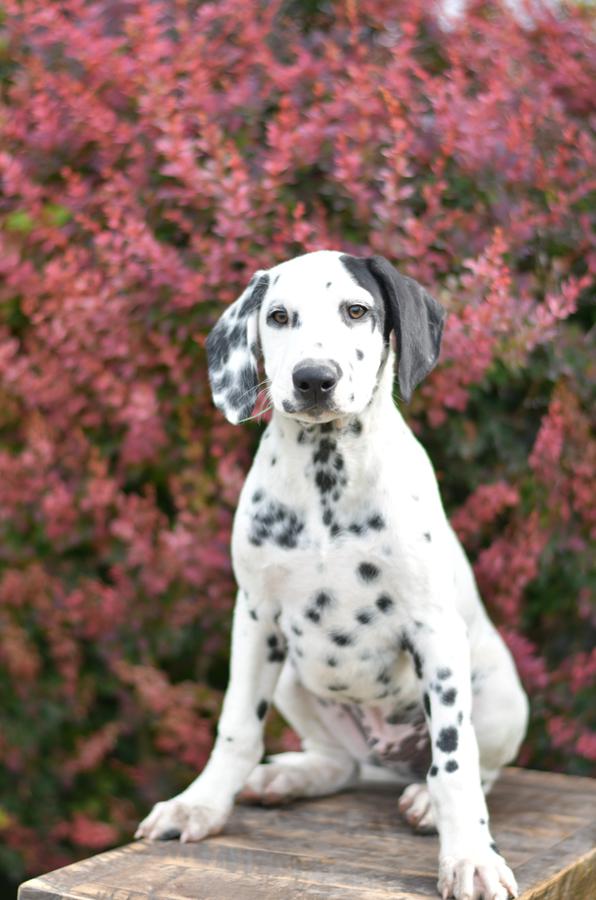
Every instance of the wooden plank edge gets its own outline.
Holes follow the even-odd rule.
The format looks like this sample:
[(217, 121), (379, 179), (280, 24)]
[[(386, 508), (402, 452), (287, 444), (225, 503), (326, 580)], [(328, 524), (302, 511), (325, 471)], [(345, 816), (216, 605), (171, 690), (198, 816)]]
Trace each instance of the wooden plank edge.
[(596, 847), (560, 871), (552, 875), (540, 884), (527, 890), (520, 896), (519, 900), (590, 900), (596, 895)]
[(43, 877), (37, 877), (22, 883), (18, 889), (17, 900), (55, 900), (64, 896), (62, 893), (58, 893), (55, 888), (45, 882)]

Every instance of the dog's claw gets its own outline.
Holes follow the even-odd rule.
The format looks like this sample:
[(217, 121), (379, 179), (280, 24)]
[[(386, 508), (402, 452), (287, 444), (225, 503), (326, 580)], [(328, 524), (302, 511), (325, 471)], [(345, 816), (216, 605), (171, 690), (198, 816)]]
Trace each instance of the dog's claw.
[(180, 831), (178, 828), (169, 828), (164, 831), (158, 835), (157, 840), (163, 841), (167, 841), (181, 838)]

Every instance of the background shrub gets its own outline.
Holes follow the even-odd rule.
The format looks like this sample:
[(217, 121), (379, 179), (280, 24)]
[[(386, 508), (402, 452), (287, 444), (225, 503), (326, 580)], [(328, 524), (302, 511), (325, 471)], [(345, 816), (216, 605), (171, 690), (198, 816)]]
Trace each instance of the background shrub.
[(229, 615), (234, 592), (227, 547), (234, 504), (261, 425), (234, 429), (210, 408), (202, 349), (207, 331), (222, 307), (239, 293), (254, 270), (317, 247), (381, 253), (427, 286), (450, 310), (441, 365), (404, 412), (432, 454), (449, 513), (473, 560), (486, 603), (512, 650), (533, 701), (532, 725), (522, 753), (523, 764), (585, 774), (596, 757), (596, 735), (588, 729), (589, 689), (596, 667), (592, 646), (589, 542), (595, 527), (595, 451), (589, 432), (590, 316), (588, 289), (596, 262), (591, 216), (594, 196), (594, 39), (587, 13), (576, 9), (556, 17), (536, 6), (532, 24), (521, 25), (497, 4), (476, 4), (447, 31), (423, 1), (373, 0), (326, 2), (3, 0), (0, 48), (2, 144), (0, 150), (0, 773), (0, 864), (10, 879), (50, 868), (124, 839), (153, 802), (179, 789), (206, 760), (225, 681)]

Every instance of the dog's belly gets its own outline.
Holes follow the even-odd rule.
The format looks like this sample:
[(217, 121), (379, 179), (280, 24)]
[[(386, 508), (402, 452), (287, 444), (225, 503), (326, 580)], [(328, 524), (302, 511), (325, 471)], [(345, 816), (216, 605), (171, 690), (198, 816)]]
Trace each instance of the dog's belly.
[(395, 720), (400, 713), (387, 717), (382, 709), (377, 706), (364, 707), (356, 704), (340, 703), (319, 699), (320, 717), (336, 740), (345, 747), (352, 757), (368, 764), (390, 768), (405, 778), (424, 778), (431, 761), (431, 751), (429, 733), (423, 716), (411, 722)]

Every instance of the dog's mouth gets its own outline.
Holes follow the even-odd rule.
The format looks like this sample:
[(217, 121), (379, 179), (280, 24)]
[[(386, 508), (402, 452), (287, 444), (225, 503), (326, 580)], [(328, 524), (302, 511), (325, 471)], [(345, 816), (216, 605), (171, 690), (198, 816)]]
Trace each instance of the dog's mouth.
[(282, 405), (283, 411), (286, 416), (310, 423), (322, 423), (334, 420), (342, 415), (342, 411), (333, 403), (328, 401), (321, 403), (310, 403), (306, 404), (295, 400), (283, 400)]

